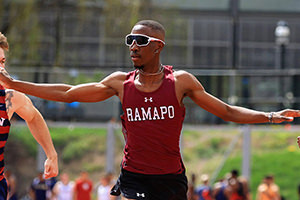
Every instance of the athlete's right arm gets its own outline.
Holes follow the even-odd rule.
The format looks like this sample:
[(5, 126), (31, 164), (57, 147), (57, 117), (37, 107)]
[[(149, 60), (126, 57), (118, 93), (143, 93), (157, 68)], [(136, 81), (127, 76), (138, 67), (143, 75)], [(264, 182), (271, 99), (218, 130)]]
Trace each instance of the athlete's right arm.
[(54, 101), (71, 102), (77, 101), (80, 102), (95, 102), (102, 101), (114, 95), (119, 95), (122, 89), (123, 82), (126, 77), (126, 73), (120, 72), (116, 72), (108, 76), (101, 81), (97, 83), (92, 83), (82, 84), (74, 86), (65, 84), (41, 84), (29, 82), (24, 81), (16, 80), (10, 77), (3, 67), (0, 71), (0, 82), (4, 87), (9, 88), (34, 96), (45, 99)]

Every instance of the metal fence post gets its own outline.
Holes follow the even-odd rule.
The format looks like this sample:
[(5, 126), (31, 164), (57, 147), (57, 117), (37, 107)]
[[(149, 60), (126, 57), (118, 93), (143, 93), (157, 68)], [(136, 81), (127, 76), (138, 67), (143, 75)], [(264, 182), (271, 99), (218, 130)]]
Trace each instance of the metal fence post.
[(113, 119), (109, 121), (107, 128), (107, 135), (106, 152), (106, 172), (109, 173), (113, 173), (114, 171), (114, 157), (115, 151), (114, 153), (115, 145), (115, 137), (114, 133), (115, 127), (115, 122), (114, 117)]
[(242, 147), (243, 149), (242, 166), (242, 176), (248, 179), (246, 180), (249, 180), (250, 176), (250, 169), (251, 151), (251, 129), (249, 125), (244, 125), (242, 128), (243, 139), (243, 143)]
[(211, 177), (211, 181), (210, 182), (211, 184), (214, 183), (217, 177), (224, 166), (226, 161), (229, 157), (232, 152), (236, 146), (241, 136), (241, 133), (239, 133), (239, 134), (235, 136), (235, 139), (234, 137), (228, 147), (223, 156), (223, 158), (220, 163), (216, 170), (213, 173)]

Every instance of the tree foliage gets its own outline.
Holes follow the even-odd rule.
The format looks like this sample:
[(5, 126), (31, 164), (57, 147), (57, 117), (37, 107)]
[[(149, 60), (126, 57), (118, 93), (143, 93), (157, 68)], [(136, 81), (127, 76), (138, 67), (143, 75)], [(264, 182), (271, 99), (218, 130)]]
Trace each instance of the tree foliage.
[(130, 32), (130, 30), (134, 24), (138, 21), (142, 19), (153, 19), (158, 17), (159, 10), (158, 8), (154, 9), (151, 0), (105, 0), (105, 4), (104, 11), (105, 20), (106, 34), (108, 34), (117, 37), (123, 37), (126, 33)]
[(35, 0), (19, 1), (14, 1), (0, 0), (1, 5), (5, 5), (1, 9), (0, 21), (2, 25), (0, 31), (4, 33), (7, 37), (11, 47), (10, 54), (11, 57), (10, 62), (15, 62), (13, 61), (21, 62), (26, 65), (31, 63), (34, 59), (36, 61), (40, 59), (38, 52), (39, 50), (39, 40), (40, 42), (42, 32), (39, 23), (39, 10), (38, 5)]
[[(9, 62), (16, 65), (23, 66), (37, 66), (50, 65), (59, 66), (63, 65), (70, 60), (73, 66), (81, 65), (82, 52), (87, 51), (77, 51), (77, 44), (71, 45), (73, 49), (66, 49), (70, 43), (64, 43), (64, 37), (82, 37), (83, 40), (91, 35), (86, 28), (93, 25), (90, 19), (99, 20), (98, 24), (103, 31), (95, 34), (91, 37), (99, 37), (110, 38), (123, 38), (131, 29), (136, 22), (142, 19), (152, 19), (160, 21), (163, 12), (160, 8), (154, 7), (151, 0), (56, 0), (47, 1), (37, 0), (0, 0), (1, 5), (0, 10), (0, 23), (1, 21), (0, 31), (6, 35), (10, 44)], [(63, 35), (63, 25), (69, 24), (69, 21), (63, 21), (70, 18), (71, 14), (72, 22), (72, 30), (67, 30), (74, 35)], [(67, 59), (63, 56), (67, 53)], [(98, 52), (88, 52), (88, 54), (94, 53)], [(79, 49), (84, 47), (78, 46)]]

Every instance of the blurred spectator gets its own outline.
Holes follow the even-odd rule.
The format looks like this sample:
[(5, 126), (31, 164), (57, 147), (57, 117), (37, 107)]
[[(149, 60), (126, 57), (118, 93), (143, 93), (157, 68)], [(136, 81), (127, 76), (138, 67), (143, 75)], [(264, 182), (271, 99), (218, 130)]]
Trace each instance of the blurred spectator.
[(74, 199), (77, 200), (91, 200), (91, 195), (93, 187), (93, 183), (92, 182), (89, 178), (89, 175), (87, 171), (83, 171), (82, 173), (81, 171), (80, 177), (76, 180), (74, 188)]
[(53, 196), (54, 196), (56, 200), (73, 200), (73, 194), (74, 186), (74, 182), (71, 181), (70, 182), (68, 173), (62, 173), (60, 176), (60, 181), (58, 181), (55, 185), (53, 189)]
[(47, 191), (46, 196), (47, 194), (47, 199), (54, 200), (55, 200), (53, 197), (53, 189), (57, 181), (56, 177), (53, 177), (49, 179), (46, 179), (46, 183), (49, 187), (49, 189)]
[(226, 189), (229, 200), (248, 200), (250, 199), (250, 195), (249, 191), (248, 182), (245, 178), (239, 176), (238, 170), (235, 169), (231, 171), (231, 176), (228, 180), (228, 184), (227, 189)]
[(111, 182), (111, 175), (109, 174), (107, 174), (100, 179), (100, 184), (98, 188), (97, 189), (97, 200), (110, 200), (110, 191), (112, 187)]
[(43, 172), (40, 172), (37, 177), (33, 179), (31, 186), (31, 192), (33, 200), (48, 200), (47, 195), (47, 191), (50, 190), (50, 186), (46, 183), (46, 181), (43, 177)]
[(227, 186), (228, 182), (227, 184), (227, 179), (221, 179), (215, 183), (214, 186), (212, 193), (213, 198), (216, 200), (227, 200), (226, 191)]
[(196, 197), (197, 195), (197, 200), (212, 200), (212, 190), (210, 186), (209, 185), (209, 176), (206, 174), (202, 174), (204, 175), (201, 175), (200, 179), (202, 183), (202, 185), (198, 186), (195, 191)]
[(16, 178), (14, 174), (9, 170), (6, 170), (4, 176), (5, 174), (6, 181), (7, 179), (8, 189), (8, 200), (16, 200), (18, 199), (17, 197), (16, 186), (17, 182), (16, 184)]
[(188, 181), (188, 185), (187, 198), (189, 200), (196, 200), (195, 194), (194, 192), (195, 190), (196, 176), (194, 173), (191, 175), (191, 179)]
[(279, 188), (274, 182), (274, 178), (272, 175), (268, 175), (266, 176), (265, 176), (262, 182), (258, 187), (257, 196), (257, 200), (279, 200), (281, 199), (280, 194)]

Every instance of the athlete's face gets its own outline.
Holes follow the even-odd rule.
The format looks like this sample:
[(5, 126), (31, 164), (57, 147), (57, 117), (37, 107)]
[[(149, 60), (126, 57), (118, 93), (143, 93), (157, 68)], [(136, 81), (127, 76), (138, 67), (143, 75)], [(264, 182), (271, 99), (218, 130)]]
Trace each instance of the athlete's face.
[(0, 49), (0, 67), (3, 68), (5, 67), (5, 60), (6, 62), (5, 54), (4, 50), (1, 48)]
[[(129, 46), (131, 59), (133, 63), (135, 68), (144, 68), (145, 65), (151, 64), (151, 62), (155, 62), (155, 59), (159, 59), (159, 53), (163, 46), (162, 42), (156, 41), (152, 41), (146, 46), (141, 46), (137, 45), (136, 41), (134, 40), (130, 47)], [(137, 25), (135, 26), (134, 26), (131, 32), (131, 34), (141, 34), (160, 39), (162, 39), (160, 35), (151, 30), (149, 27), (141, 25)]]

